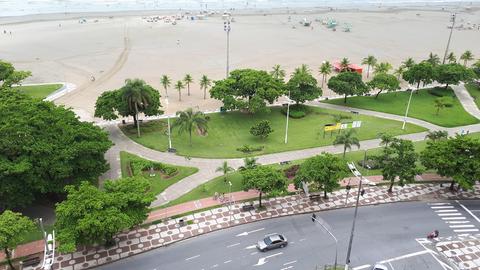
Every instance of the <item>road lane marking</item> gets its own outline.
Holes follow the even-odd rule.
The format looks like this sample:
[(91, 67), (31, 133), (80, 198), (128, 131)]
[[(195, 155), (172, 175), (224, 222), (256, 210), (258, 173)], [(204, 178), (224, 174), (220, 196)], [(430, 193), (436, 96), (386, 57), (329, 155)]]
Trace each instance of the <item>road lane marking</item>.
[(364, 264), (366, 265), (357, 266), (359, 267), (354, 267), (353, 270), (359, 270), (367, 268), (371, 266), (370, 264)]
[(258, 229), (251, 231), (241, 233), (236, 235), (236, 237), (242, 236), (246, 236), (252, 233), (264, 230), (266, 228), (261, 228), (259, 229)]
[[(430, 252), (430, 254), (440, 265), (444, 270), (449, 270), (447, 269), (453, 270), (455, 270), (450, 267), (437, 258), (438, 253), (434, 252)], [(429, 243), (430, 243), (430, 241), (426, 239), (416, 239), (417, 242), (425, 249), (427, 249), (424, 244)]]
[(256, 245), (253, 245), (245, 247), (245, 249), (252, 249), (256, 248)]
[(454, 232), (477, 232), (480, 230), (478, 229), (455, 229)]
[(434, 212), (438, 213), (453, 212), (458, 212), (458, 210), (456, 209), (449, 209), (445, 210), (437, 210)]
[(444, 203), (428, 203), (428, 205), (436, 206), (441, 205), (450, 205), (450, 203), (448, 202)]
[(450, 228), (471, 228), (476, 226), (469, 224), (471, 225), (449, 225)]
[(200, 255), (196, 255), (185, 259), (187, 261), (194, 259), (198, 257), (200, 257)]
[(260, 258), (255, 266), (260, 266), (266, 263), (267, 262), (266, 259), (270, 258), (280, 255), (284, 254), (282, 253), (284, 252), (281, 252), (274, 254), (264, 257)]
[(239, 243), (234, 243), (236, 244), (232, 244), (228, 246), (226, 247), (228, 248), (233, 247), (241, 244)]
[(442, 217), (443, 220), (462, 220), (466, 219), (466, 217)]
[(293, 266), (289, 266), (287, 267), (279, 269), (281, 270), (285, 270), (293, 268)]
[(307, 240), (304, 238), (298, 240), (301, 242)]
[(229, 261), (225, 261), (224, 264), (226, 264), (232, 262), (232, 260), (227, 260)]
[(454, 208), (454, 206), (431, 206), (431, 209), (449, 209)]
[(437, 215), (442, 217), (443, 216), (462, 216), (462, 214), (460, 213), (438, 213)]
[(445, 221), (445, 223), (450, 224), (464, 224), (469, 223), (471, 222), (466, 220), (464, 221)]
[(407, 258), (414, 257), (420, 255), (427, 254), (425, 253), (430, 253), (433, 251), (429, 250), (424, 250), (422, 251), (416, 252), (400, 256), (385, 260), (379, 262), (379, 264), (383, 264), (388, 263), (399, 260)]
[(258, 253), (259, 252), (254, 252), (250, 253), (250, 255), (254, 255)]
[(211, 267), (211, 268), (215, 268), (218, 267), (218, 264), (216, 264)]
[(295, 263), (298, 261), (296, 260), (292, 261), (282, 264), (284, 265), (282, 266), (284, 266)]
[(480, 223), (480, 219), (475, 215), (466, 207), (462, 204), (458, 202), (458, 200), (455, 201), (468, 213), (478, 222)]

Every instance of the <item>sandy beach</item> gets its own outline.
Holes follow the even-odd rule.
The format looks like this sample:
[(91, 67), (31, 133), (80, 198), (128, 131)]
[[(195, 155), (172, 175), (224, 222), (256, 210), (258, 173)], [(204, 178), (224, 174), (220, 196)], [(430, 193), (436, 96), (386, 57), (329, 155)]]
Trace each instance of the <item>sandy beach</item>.
[[(197, 81), (204, 74), (215, 80), (225, 78), (226, 50), (226, 34), (223, 29), (223, 21), (220, 15), (209, 17), (204, 20), (179, 20), (176, 25), (162, 22), (148, 22), (139, 14), (92, 15), (86, 16), (86, 23), (79, 23), (78, 16), (52, 15), (42, 15), (37, 21), (35, 16), (24, 16), (22, 21), (17, 18), (2, 19), (0, 27), (0, 58), (11, 62), (19, 69), (32, 70), (33, 76), (26, 82), (37, 83), (64, 81), (76, 84), (78, 89), (60, 98), (55, 102), (73, 108), (85, 118), (93, 116), (95, 100), (103, 91), (120, 88), (126, 78), (140, 78), (159, 89), (164, 100), (165, 94), (160, 84), (161, 74), (168, 74), (174, 82), (183, 78), (186, 73), (190, 73), (196, 81), (191, 87), (191, 96), (187, 96), (185, 89), (180, 103), (175, 89), (169, 89), (169, 106), (165, 109), (170, 113), (189, 107), (207, 110), (218, 108), (221, 103), (210, 98), (204, 100)], [(396, 68), (405, 58), (412, 57), (417, 60), (425, 59), (431, 51), (443, 58), (449, 31), (450, 12), (439, 7), (417, 8), (405, 9), (341, 10), (333, 11), (324, 10), (269, 14), (265, 11), (239, 14), (235, 14), (230, 35), (230, 70), (249, 67), (269, 70), (274, 64), (280, 64), (288, 73), (301, 64), (308, 64), (319, 80), (318, 68), (323, 60), (333, 61), (346, 57), (358, 65), (364, 57), (370, 54), (375, 55), (379, 61), (388, 61)], [(472, 51), (476, 58), (480, 58), (480, 30), (454, 30), (450, 49), (458, 56), (467, 49)], [(470, 9), (458, 10), (457, 24), (480, 24), (480, 11), (477, 6)], [(328, 17), (340, 21), (336, 32), (317, 21)], [(312, 21), (312, 27), (305, 27), (298, 23), (305, 18)], [(352, 26), (351, 32), (344, 32), (344, 22)], [(327, 89), (323, 95), (332, 95)]]

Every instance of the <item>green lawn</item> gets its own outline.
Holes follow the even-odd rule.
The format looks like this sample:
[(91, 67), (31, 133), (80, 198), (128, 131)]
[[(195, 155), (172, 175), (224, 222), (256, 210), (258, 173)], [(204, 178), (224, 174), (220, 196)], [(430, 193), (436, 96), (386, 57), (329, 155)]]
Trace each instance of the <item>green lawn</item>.
[[(178, 170), (177, 174), (172, 177), (167, 178), (160, 174), (156, 174), (152, 178), (148, 172), (142, 175), (149, 180), (152, 185), (152, 192), (156, 195), (162, 192), (168, 187), (173, 184), (188, 176), (198, 172), (198, 168), (191, 167), (187, 167), (171, 165), (167, 164), (168, 166), (177, 168)], [(120, 152), (121, 164), (122, 177), (127, 177), (131, 176), (128, 167), (131, 161), (136, 159), (141, 160), (145, 160), (130, 153), (124, 152)]]
[[(253, 115), (239, 112), (233, 112), (209, 114), (208, 136), (201, 136), (194, 133), (192, 147), (188, 142), (188, 134), (179, 135), (176, 130), (172, 131), (173, 147), (177, 149), (179, 155), (194, 157), (223, 158), (242, 157), (248, 155), (236, 149), (246, 144), (257, 147), (264, 146), (263, 150), (251, 153), (250, 156), (256, 156), (271, 153), (310, 148), (320, 146), (331, 145), (336, 136), (329, 133), (323, 139), (323, 126), (334, 122), (333, 115), (340, 114), (350, 118), (343, 121), (362, 120), (362, 127), (357, 129), (358, 139), (363, 140), (376, 138), (378, 133), (387, 132), (393, 135), (422, 132), (424, 128), (409, 123), (405, 131), (401, 130), (401, 122), (368, 116), (348, 113), (314, 107), (310, 107), (311, 111), (306, 117), (299, 119), (289, 119), (289, 131), (288, 144), (284, 144), (285, 126), (285, 117), (280, 111), (280, 107), (274, 107), (270, 113), (257, 114)], [(137, 138), (135, 128), (131, 125), (121, 127), (125, 134), (133, 140), (147, 147), (165, 152), (168, 146), (167, 127), (166, 120), (148, 122), (141, 125), (142, 136)], [(263, 140), (253, 136), (248, 132), (253, 124), (265, 119), (270, 121), (274, 131), (267, 139)]]
[[(172, 201), (168, 204), (162, 207), (166, 207), (191, 201), (209, 197), (213, 197), (215, 192), (222, 193), (229, 193), (229, 186), (224, 182), (224, 178), (222, 175), (221, 177), (217, 177), (202, 185), (196, 188), (184, 195)], [(359, 166), (357, 162), (364, 159), (365, 151), (353, 151), (347, 153), (345, 158), (346, 162), (354, 162), (357, 164), (357, 168), (364, 176), (381, 175), (381, 169), (369, 170)], [(240, 172), (236, 171), (227, 175), (227, 179), (232, 182), (232, 192), (241, 191), (242, 189), (242, 178)], [(270, 166), (283, 170), (295, 164), (301, 164), (305, 160), (296, 160), (291, 163), (292, 164), (284, 165), (275, 164)], [(424, 150), (427, 144), (427, 141), (420, 141), (418, 142), (414, 142), (416, 152), (419, 153)], [(367, 156), (380, 154), (382, 147), (378, 148), (367, 150)], [(469, 136), (480, 139), (480, 133), (474, 133), (467, 135)], [(338, 158), (342, 156), (342, 154), (337, 154)], [(423, 167), (418, 161), (418, 165), (422, 168)]]
[[(35, 225), (35, 229), (31, 231), (24, 234), (24, 238), (21, 244), (26, 243), (27, 243), (43, 239), (42, 233), (38, 225), (36, 223)], [(53, 230), (53, 225), (44, 225), (44, 229), (46, 230), (47, 234), (52, 232)]]
[(480, 108), (480, 87), (472, 83), (468, 83), (470, 84), (465, 84), (465, 87), (474, 100), (478, 108)]
[(35, 98), (39, 98), (43, 99), (53, 92), (57, 90), (62, 87), (62, 84), (49, 84), (45, 85), (41, 85), (23, 86), (15, 87), (15, 88), (20, 90), (25, 93)]
[[(409, 114), (410, 117), (417, 118), (441, 126), (448, 127), (452, 127), (473, 124), (480, 122), (480, 121), (466, 112), (456, 97), (451, 89), (436, 90), (444, 93), (444, 96), (453, 96), (453, 106), (449, 108), (445, 108), (440, 111), (439, 115), (436, 115), (436, 109), (434, 106), (434, 100), (438, 97), (429, 93), (427, 89), (423, 89), (413, 94)], [(346, 104), (343, 102), (343, 98), (323, 101), (327, 103), (347, 106), (389, 113), (404, 116), (410, 93), (411, 92), (401, 92), (380, 94), (377, 100), (372, 96), (368, 96), (349, 97)]]

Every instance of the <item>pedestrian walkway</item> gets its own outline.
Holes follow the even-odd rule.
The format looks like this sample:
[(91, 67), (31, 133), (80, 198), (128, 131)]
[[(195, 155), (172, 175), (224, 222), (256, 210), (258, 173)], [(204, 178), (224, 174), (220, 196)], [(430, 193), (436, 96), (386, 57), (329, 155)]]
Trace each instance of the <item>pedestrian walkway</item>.
[(466, 111), (470, 114), (478, 119), (480, 119), (480, 110), (477, 106), (474, 100), (466, 89), (463, 83), (459, 85), (453, 85), (452, 87), (455, 93), (455, 94)]
[[(163, 223), (154, 224), (119, 234), (115, 238), (115, 246), (108, 248), (102, 246), (88, 247), (82, 247), (76, 253), (60, 254), (56, 257), (53, 269), (76, 270), (89, 268), (128, 257), (136, 254), (167, 245), (196, 236), (210, 232), (255, 221), (291, 215), (302, 214), (317, 211), (330, 210), (354, 206), (357, 190), (352, 190), (348, 193), (343, 189), (329, 194), (329, 199), (320, 198), (313, 201), (304, 195), (300, 194), (262, 200), (265, 210), (242, 211), (243, 203), (236, 203), (229, 208), (225, 206), (168, 220)], [(463, 199), (480, 199), (480, 185), (476, 185), (473, 191), (458, 193), (451, 193), (447, 187), (443, 187), (438, 184), (410, 184), (403, 187), (395, 187), (392, 193), (386, 192), (386, 187), (380, 186), (366, 186), (364, 195), (360, 197), (360, 205), (372, 205), (395, 202), (419, 200), (423, 199), (432, 200)], [(255, 203), (255, 208), (259, 206)]]

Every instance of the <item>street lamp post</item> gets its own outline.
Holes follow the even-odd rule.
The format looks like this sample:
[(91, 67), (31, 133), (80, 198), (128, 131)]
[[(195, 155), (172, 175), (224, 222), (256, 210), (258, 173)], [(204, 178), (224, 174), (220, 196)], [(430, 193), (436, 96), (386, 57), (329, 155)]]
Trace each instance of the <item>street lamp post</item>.
[(229, 214), (229, 224), (231, 224), (231, 219), (232, 215), (231, 211), (232, 197), (231, 191), (232, 185), (231, 181), (228, 182), (229, 186), (229, 200), (228, 204)]
[(288, 132), (289, 116), (290, 99), (290, 91), (289, 89), (288, 96), (287, 111), (286, 118), (286, 122), (285, 139), (285, 144), (287, 144), (288, 140)]
[(318, 219), (317, 218), (315, 213), (313, 213), (311, 217), (313, 222), (316, 222), (322, 226), (330, 235), (334, 240), (335, 242), (335, 257), (334, 268), (335, 270), (337, 269), (338, 247), (338, 241), (337, 239), (329, 229)]
[(413, 91), (415, 90), (411, 89), (409, 98), (405, 114), (403, 123), (402, 128), (403, 131), (405, 128), (408, 115), (409, 110), (412, 97)]
[[(170, 118), (169, 114), (167, 114), (167, 118), (168, 134), (169, 148), (168, 148), (171, 152), (172, 146), (171, 135), (171, 131)], [(168, 106), (169, 102), (167, 97), (165, 100), (166, 109), (168, 110)]]
[(362, 187), (362, 180), (363, 176), (362, 175), (356, 168), (354, 163), (347, 163), (348, 166), (351, 171), (359, 180), (358, 190), (355, 208), (354, 212), (354, 216), (352, 226), (347, 253), (346, 261), (345, 270), (348, 270), (349, 268), (351, 251), (353, 240), (356, 221), (358, 210), (359, 200)]
[(451, 29), (448, 40), (444, 56), (442, 64), (445, 64), (448, 52), (451, 39), (453, 31), (455, 24), (456, 19), (456, 15), (454, 12), (451, 16), (451, 20), (452, 24)]
[(231, 24), (230, 19), (226, 19), (228, 20), (224, 22), (224, 31), (226, 32), (227, 36), (226, 42), (227, 46), (227, 50), (226, 67), (226, 76), (228, 79), (229, 73), (229, 34), (231, 30)]

